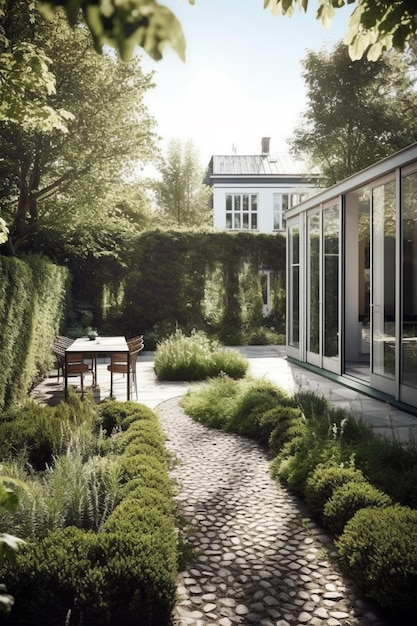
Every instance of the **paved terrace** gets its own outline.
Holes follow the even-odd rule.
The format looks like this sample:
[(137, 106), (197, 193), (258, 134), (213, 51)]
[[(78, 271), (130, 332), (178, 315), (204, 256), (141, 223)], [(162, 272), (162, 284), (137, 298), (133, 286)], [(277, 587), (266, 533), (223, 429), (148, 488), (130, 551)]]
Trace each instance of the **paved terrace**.
[[(406, 441), (412, 436), (417, 436), (417, 417), (400, 410), (380, 400), (374, 399), (347, 387), (287, 361), (285, 357), (285, 348), (281, 346), (245, 346), (234, 348), (249, 360), (250, 367), (249, 372), (253, 376), (267, 379), (290, 392), (294, 392), (298, 389), (309, 390), (322, 394), (334, 404), (346, 409), (373, 426), (376, 432), (389, 435), (394, 432), (401, 440)], [(182, 396), (193, 386), (189, 383), (173, 382), (161, 382), (157, 380), (153, 367), (154, 352), (144, 351), (139, 355), (137, 363), (138, 387), (138, 401), (153, 409), (166, 400)], [(32, 393), (32, 397), (54, 405), (63, 399), (63, 381), (57, 382), (56, 372), (52, 372)], [(110, 396), (110, 374), (107, 370), (107, 364), (103, 361), (98, 363), (98, 385), (94, 391), (95, 398), (99, 402)], [(126, 400), (126, 379), (119, 375), (114, 375), (114, 396), (121, 401)], [(79, 378), (69, 379), (69, 385), (79, 384)], [(86, 375), (86, 386), (91, 385), (90, 375)]]

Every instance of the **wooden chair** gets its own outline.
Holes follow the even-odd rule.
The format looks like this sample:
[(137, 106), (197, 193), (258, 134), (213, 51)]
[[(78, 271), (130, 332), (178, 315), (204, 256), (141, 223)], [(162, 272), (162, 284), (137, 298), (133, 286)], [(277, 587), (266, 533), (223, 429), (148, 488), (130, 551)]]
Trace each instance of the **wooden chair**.
[(85, 362), (82, 354), (74, 353), (67, 353), (67, 370), (66, 374), (67, 378), (70, 376), (80, 376), (81, 384), (81, 392), (82, 398), (84, 395), (84, 374), (91, 371), (92, 377), (92, 386), (95, 387), (95, 376), (93, 368), (89, 364)]
[(56, 360), (57, 370), (57, 382), (59, 382), (60, 375), (64, 376), (65, 358), (65, 352), (68, 347), (73, 343), (73, 339), (65, 336), (57, 335), (51, 345), (51, 350), (54, 355)]
[(136, 399), (138, 399), (136, 365), (138, 355), (143, 350), (144, 346), (143, 336), (138, 336), (127, 340), (127, 344), (129, 349), (129, 354), (125, 353), (115, 353), (111, 355), (111, 361), (107, 368), (111, 373), (110, 397), (113, 397), (113, 373), (120, 373), (124, 375), (129, 372), (131, 376), (131, 383), (135, 390)]

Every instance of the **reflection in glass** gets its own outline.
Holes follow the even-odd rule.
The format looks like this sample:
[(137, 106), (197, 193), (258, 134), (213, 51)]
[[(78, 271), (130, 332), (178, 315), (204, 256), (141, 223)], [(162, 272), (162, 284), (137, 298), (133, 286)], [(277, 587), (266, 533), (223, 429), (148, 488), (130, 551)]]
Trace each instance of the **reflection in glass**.
[(416, 287), (417, 273), (417, 173), (413, 173), (403, 178), (403, 201), (402, 224), (402, 246), (403, 262), (402, 271), (403, 293), (402, 344), (402, 357), (401, 382), (417, 388), (417, 291)]
[(373, 292), (372, 327), (372, 369), (373, 373), (391, 378), (395, 375), (395, 250), (395, 180), (373, 188), (372, 196), (373, 202), (372, 226), (373, 232), (372, 242)]
[(307, 350), (317, 354), (319, 353), (319, 338), (320, 334), (319, 321), (319, 312), (320, 274), (320, 218), (318, 213), (308, 217), (308, 269), (309, 273), (308, 278), (308, 317)]
[(291, 295), (290, 300), (291, 306), (289, 335), (289, 344), (295, 347), (299, 347), (299, 326), (300, 322), (299, 299), (300, 295), (299, 284), (299, 247), (300, 243), (298, 227), (291, 227), (289, 231), (290, 233), (290, 291)]
[(329, 357), (338, 357), (338, 345), (339, 331), (338, 324), (339, 317), (338, 300), (339, 280), (338, 276), (339, 270), (339, 214), (338, 205), (323, 210), (324, 252), (324, 356)]

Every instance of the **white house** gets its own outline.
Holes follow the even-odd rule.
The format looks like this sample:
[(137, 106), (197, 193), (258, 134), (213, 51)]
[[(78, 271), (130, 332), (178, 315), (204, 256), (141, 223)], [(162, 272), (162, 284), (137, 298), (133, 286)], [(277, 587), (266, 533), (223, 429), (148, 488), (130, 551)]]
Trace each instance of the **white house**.
[(285, 232), (285, 212), (318, 190), (317, 180), (307, 176), (304, 166), (286, 154), (270, 154), (270, 138), (264, 137), (261, 143), (261, 155), (216, 155), (211, 158), (205, 182), (213, 188), (213, 213), (214, 227), (223, 230), (250, 230), (263, 233)]

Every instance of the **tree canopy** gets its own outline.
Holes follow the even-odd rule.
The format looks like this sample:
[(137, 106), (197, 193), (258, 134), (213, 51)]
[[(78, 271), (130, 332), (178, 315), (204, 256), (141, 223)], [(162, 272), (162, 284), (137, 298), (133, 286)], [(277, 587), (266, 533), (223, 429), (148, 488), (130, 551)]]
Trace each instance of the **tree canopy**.
[(414, 65), (412, 50), (406, 55), (391, 51), (373, 63), (365, 59), (351, 61), (345, 45), (339, 43), (330, 52), (324, 49), (317, 51), (309, 51), (302, 63), (304, 69), (303, 75), (307, 89), (307, 107), (290, 142), (292, 150), (299, 156), (303, 157), (322, 173), (328, 186), (333, 184), (412, 143), (417, 140), (417, 122), (414, 114), (417, 104), (414, 75), (409, 69)]
[[(345, 39), (352, 60), (361, 59), (366, 51), (368, 60), (373, 61), (379, 59), (382, 53), (393, 48), (404, 50), (406, 44), (417, 32), (417, 3), (413, 0), (318, 0), (319, 5), (316, 15), (316, 19), (322, 22), (325, 27), (329, 26), (337, 10), (347, 5), (354, 5), (354, 9), (349, 17)], [(273, 12), (291, 16), (295, 6), (307, 12), (309, 0), (264, 0), (264, 7), (269, 7)]]
[(179, 140), (172, 139), (169, 143), (166, 156), (161, 158), (159, 162), (159, 171), (162, 178), (153, 182), (152, 186), (154, 190), (157, 205), (160, 212), (160, 219), (165, 226), (188, 227), (211, 225), (212, 221), (209, 199), (211, 194), (210, 188), (202, 182), (204, 178), (204, 172), (199, 164), (198, 153), (190, 140), (183, 146)]
[[(28, 32), (21, 31), (21, 37), (31, 36), (30, 43), (47, 58), (53, 60), (49, 71), (53, 73), (54, 89), (44, 101), (54, 111), (68, 111), (67, 133), (58, 128), (32, 127), (7, 120), (0, 123), (0, 198), (2, 213), (10, 228), (12, 244), (21, 243), (41, 226), (69, 232), (75, 227), (82, 230), (90, 223), (92, 229), (99, 221), (111, 224), (115, 213), (126, 218), (126, 230), (131, 230), (135, 221), (143, 222), (145, 198), (136, 184), (133, 192), (131, 180), (138, 163), (145, 163), (154, 157), (154, 121), (148, 113), (143, 100), (145, 92), (152, 87), (152, 76), (143, 74), (138, 57), (125, 63), (108, 54), (96, 55), (88, 29), (81, 23), (71, 29), (64, 18), (58, 15), (51, 23), (37, 15)], [(12, 29), (14, 8), (10, 8), (5, 25)], [(134, 191), (139, 198), (138, 215), (133, 217)], [(17, 41), (14, 33), (5, 31), (9, 39)], [(14, 5), (17, 11), (24, 2)]]
[[(180, 23), (168, 9), (153, 0), (43, 0), (41, 6), (46, 15), (50, 15), (56, 7), (63, 6), (71, 23), (75, 23), (80, 9), (92, 33), (97, 50), (102, 50), (104, 44), (110, 44), (117, 48), (124, 59), (129, 58), (132, 54), (135, 46), (139, 45), (153, 58), (159, 60), (165, 47), (170, 45), (183, 59), (185, 54), (185, 42)], [(360, 59), (366, 51), (369, 60), (376, 60), (385, 51), (393, 47), (402, 50), (407, 42), (417, 31), (417, 5), (415, 0), (318, 0), (318, 8), (315, 16), (326, 27), (330, 24), (336, 10), (347, 5), (355, 6), (348, 21), (345, 43), (349, 46), (349, 53), (352, 59)], [(264, 0), (264, 8), (270, 8), (272, 12), (291, 16), (296, 7), (307, 12), (309, 0)], [(194, 4), (196, 0), (189, 0), (189, 4)]]

